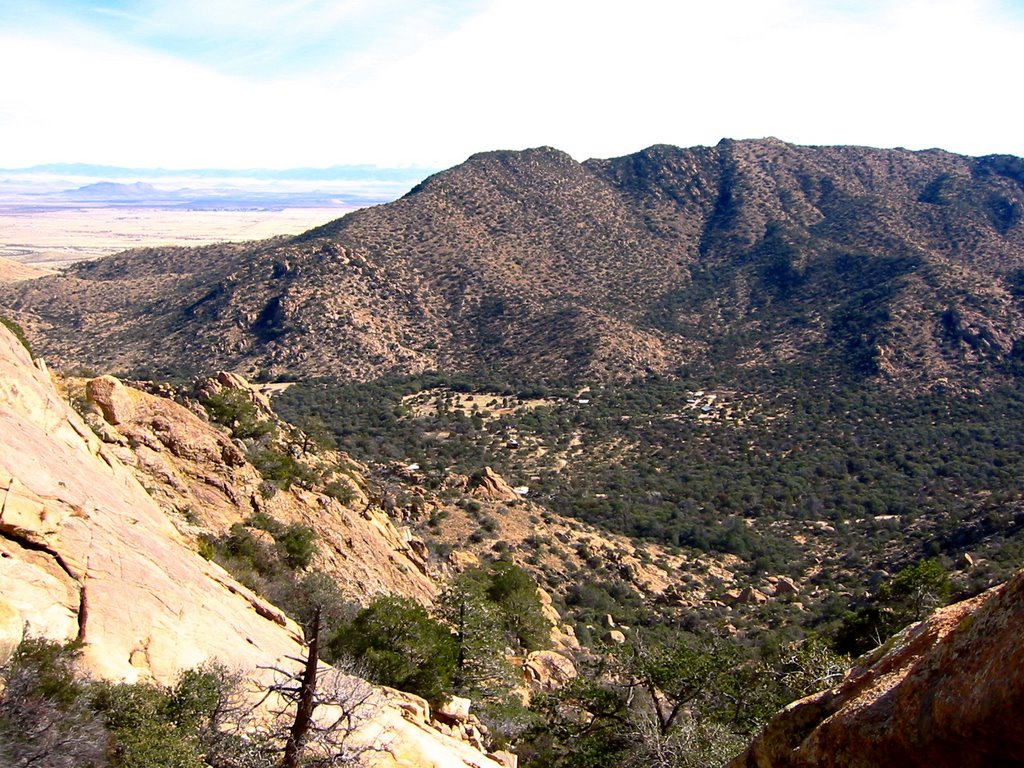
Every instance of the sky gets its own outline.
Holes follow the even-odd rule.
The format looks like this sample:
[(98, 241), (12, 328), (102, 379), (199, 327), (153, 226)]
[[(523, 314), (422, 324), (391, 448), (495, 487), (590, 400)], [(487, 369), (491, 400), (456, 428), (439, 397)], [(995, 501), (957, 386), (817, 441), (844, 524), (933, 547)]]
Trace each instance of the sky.
[(365, 164), (443, 169), (476, 152), (549, 145), (580, 159), (626, 155), (657, 143), (691, 146), (769, 136), (800, 144), (849, 144), (916, 149), (937, 147), (968, 155), (1006, 153), (1024, 156), (1024, 101), (1020, 97), (1020, 52), (1024, 47), (1024, 0), (369, 0), (0, 0), (0, 167), (15, 168), (50, 162), (83, 162), (138, 167), (189, 168), (281, 168)]

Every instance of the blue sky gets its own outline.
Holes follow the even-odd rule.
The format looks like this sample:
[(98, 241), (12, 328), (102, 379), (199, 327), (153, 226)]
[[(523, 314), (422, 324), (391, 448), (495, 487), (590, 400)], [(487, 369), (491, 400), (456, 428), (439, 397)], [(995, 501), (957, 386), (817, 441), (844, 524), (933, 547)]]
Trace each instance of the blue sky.
[(0, 168), (69, 161), (164, 167), (283, 167), (366, 163), (445, 168), (480, 150), (555, 145), (578, 158), (619, 156), (658, 142), (687, 146), (771, 135), (798, 143), (942, 148), (967, 154), (1024, 153), (1024, 108), (1018, 95), (1019, 51), (1024, 49), (1024, 2), (1003, 0), (527, 0), (94, 0), (0, 0)]
[(8, 3), (0, 18), (12, 28), (31, 34), (51, 26), (92, 32), (117, 43), (159, 53), (201, 65), (224, 74), (256, 79), (275, 79), (329, 72), (343, 72), (397, 51), (414, 49), (435, 38), (450, 33), (462, 22), (487, 6), (483, 0), (456, 0), (444, 3), (409, 0), (274, 0), (180, 0), (176, 2), (131, 0), (83, 2), (36, 0), (31, 3)]

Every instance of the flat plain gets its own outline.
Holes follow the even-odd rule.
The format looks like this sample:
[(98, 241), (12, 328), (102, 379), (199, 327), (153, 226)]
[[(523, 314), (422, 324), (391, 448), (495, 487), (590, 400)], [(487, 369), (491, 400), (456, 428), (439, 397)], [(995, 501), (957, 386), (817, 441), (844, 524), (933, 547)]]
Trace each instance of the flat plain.
[(77, 261), (93, 259), (132, 248), (174, 245), (203, 245), (217, 242), (258, 240), (278, 235), (293, 235), (335, 219), (359, 207), (354, 205), (319, 208), (286, 208), (278, 210), (202, 210), (89, 206), (32, 210), (0, 204), (0, 256), (17, 262), (56, 269)]

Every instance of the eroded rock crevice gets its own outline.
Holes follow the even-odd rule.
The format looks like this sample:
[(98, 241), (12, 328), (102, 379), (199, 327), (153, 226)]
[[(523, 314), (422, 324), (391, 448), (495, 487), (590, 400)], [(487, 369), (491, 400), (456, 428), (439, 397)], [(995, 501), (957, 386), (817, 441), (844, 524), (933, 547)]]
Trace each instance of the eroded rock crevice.
[[(58, 568), (76, 588), (78, 597), (77, 607), (73, 607), (77, 617), (77, 630), (75, 641), (79, 643), (86, 641), (86, 631), (88, 619), (88, 610), (87, 593), (84, 578), (80, 578), (70, 567), (60, 553), (47, 545), (2, 522), (2, 515), (0, 515), (0, 538), (23, 550), (38, 553), (44, 556)], [(4, 557), (10, 556), (5, 552)]]

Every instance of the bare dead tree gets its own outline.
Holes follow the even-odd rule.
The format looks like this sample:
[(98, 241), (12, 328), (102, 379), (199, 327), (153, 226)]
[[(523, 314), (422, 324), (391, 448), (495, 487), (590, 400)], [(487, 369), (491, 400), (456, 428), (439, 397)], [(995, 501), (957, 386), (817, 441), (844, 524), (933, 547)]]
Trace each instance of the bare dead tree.
[(286, 744), (282, 764), (283, 768), (298, 768), (299, 760), (310, 730), (313, 726), (313, 715), (318, 704), (316, 694), (319, 660), (319, 640), (321, 629), (320, 615), (322, 610), (318, 606), (314, 614), (311, 636), (307, 649), (307, 656), (297, 690), (293, 688), (289, 689), (295, 703), (295, 715)]
[(197, 732), (199, 746), (205, 761), (212, 768), (276, 768), (277, 754), (266, 741), (265, 734), (253, 733), (253, 709), (250, 698), (246, 693), (247, 676), (239, 670), (230, 669), (217, 663), (211, 663), (200, 668), (200, 672), (214, 678), (217, 683), (217, 695), (206, 721)]
[(641, 713), (630, 721), (628, 728), (630, 746), (621, 759), (621, 768), (702, 768), (709, 765), (723, 765), (743, 748), (747, 742), (746, 738), (731, 733), (725, 726), (688, 717), (682, 718), (670, 733), (663, 733), (657, 716), (648, 712)]
[(365, 680), (351, 673), (354, 669), (338, 669), (321, 663), (318, 658), (321, 628), (319, 609), (315, 612), (305, 658), (288, 657), (301, 668), (288, 670), (277, 667), (270, 668), (278, 678), (269, 688), (263, 701), (276, 700), (281, 704), (271, 711), (278, 723), (286, 724), (287, 734), (282, 751), (280, 768), (320, 768), (358, 764), (365, 753), (387, 751), (388, 745), (381, 732), (374, 734), (369, 733), (369, 724), (379, 706), (377, 689)]

